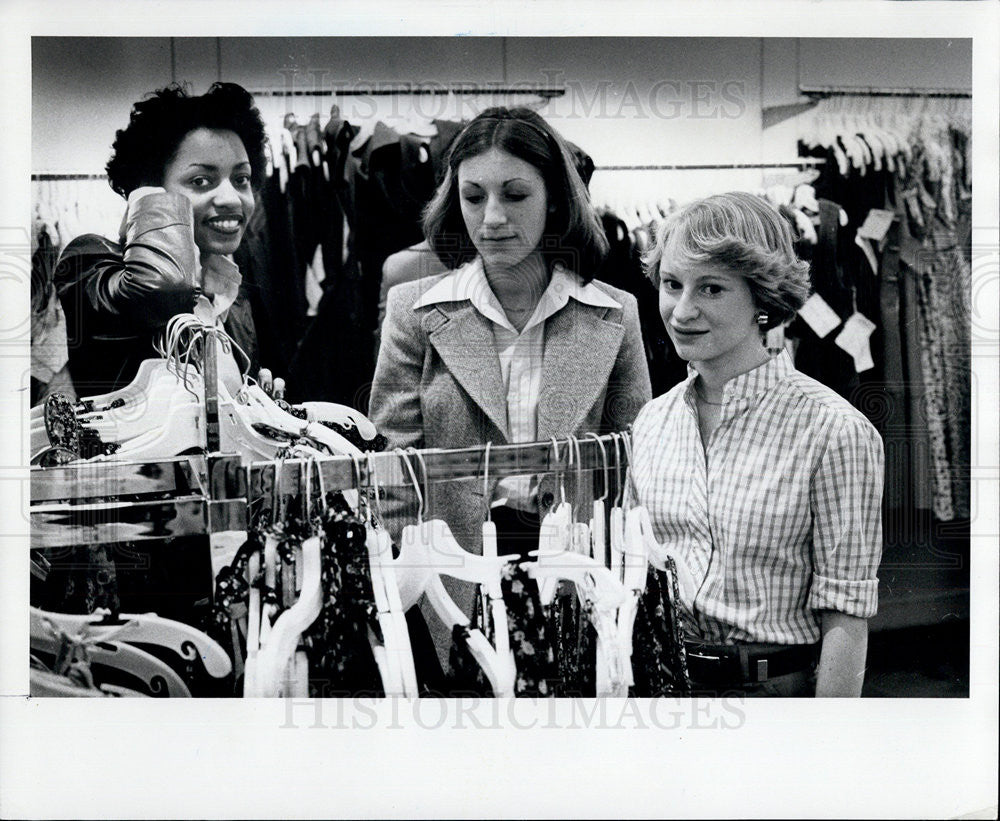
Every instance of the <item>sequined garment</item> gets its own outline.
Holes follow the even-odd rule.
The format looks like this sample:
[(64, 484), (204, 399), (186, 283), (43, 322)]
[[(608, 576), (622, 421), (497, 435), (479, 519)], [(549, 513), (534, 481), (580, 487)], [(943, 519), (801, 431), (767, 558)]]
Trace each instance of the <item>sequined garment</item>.
[(633, 630), (632, 661), (634, 684), (629, 690), (629, 696), (636, 697), (681, 696), (691, 692), (680, 616), (675, 604), (679, 599), (676, 570), (673, 560), (668, 558), (665, 571), (649, 566), (647, 574), (646, 588), (640, 600)]

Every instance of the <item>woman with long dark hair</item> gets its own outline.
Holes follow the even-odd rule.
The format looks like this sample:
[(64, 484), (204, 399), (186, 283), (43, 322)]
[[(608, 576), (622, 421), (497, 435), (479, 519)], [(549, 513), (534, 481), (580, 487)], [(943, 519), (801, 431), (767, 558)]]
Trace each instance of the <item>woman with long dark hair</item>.
[[(527, 108), (490, 108), (471, 121), (452, 145), (444, 178), (425, 214), (425, 233), (432, 249), (450, 270), (444, 274), (400, 285), (390, 290), (369, 413), (392, 447), (454, 448), (491, 442), (497, 445), (626, 429), (651, 393), (635, 298), (593, 279), (607, 252), (607, 241), (566, 143), (542, 117)], [(536, 546), (540, 521), (557, 500), (551, 477), (494, 479), (484, 498), (482, 481), (443, 482), (431, 488), (427, 514), (444, 518), (466, 550), (481, 551), (481, 526), (491, 505), (501, 552), (523, 552)], [(452, 592), (466, 607), (471, 605), (471, 588)]]

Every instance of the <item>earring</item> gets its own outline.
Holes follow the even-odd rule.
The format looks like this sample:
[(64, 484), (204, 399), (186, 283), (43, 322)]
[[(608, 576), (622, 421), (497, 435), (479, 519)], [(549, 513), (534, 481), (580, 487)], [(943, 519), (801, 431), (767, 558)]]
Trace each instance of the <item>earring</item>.
[(766, 326), (769, 321), (769, 316), (767, 312), (759, 309), (755, 316), (755, 322), (760, 326)]

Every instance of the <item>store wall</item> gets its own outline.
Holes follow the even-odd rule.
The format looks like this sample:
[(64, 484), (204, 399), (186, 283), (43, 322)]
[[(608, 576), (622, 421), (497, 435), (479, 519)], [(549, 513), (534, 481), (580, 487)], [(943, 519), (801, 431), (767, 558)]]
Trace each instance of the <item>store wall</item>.
[[(566, 85), (566, 96), (551, 101), (543, 111), (567, 137), (584, 147), (599, 165), (758, 162), (792, 158), (801, 124), (795, 118), (765, 131), (761, 128), (762, 107), (796, 101), (798, 84), (965, 88), (971, 87), (971, 43), (966, 40), (869, 40), (725, 38), (361, 38), (34, 38), (33, 43), (33, 172), (99, 173), (107, 159), (115, 130), (125, 125), (131, 103), (150, 90), (174, 80), (188, 82), (197, 94), (218, 78), (240, 83), (250, 90), (379, 83), (533, 83)], [(594, 180), (597, 190), (648, 188), (676, 198), (760, 180), (760, 173), (719, 172), (603, 173)], [(288, 109), (304, 119), (318, 109), (325, 116), (333, 99), (261, 97), (257, 100), (268, 122), (277, 122)], [(408, 104), (392, 98), (341, 98), (345, 112), (403, 123)], [(416, 98), (416, 111), (425, 116), (451, 116), (460, 102), (442, 97)]]

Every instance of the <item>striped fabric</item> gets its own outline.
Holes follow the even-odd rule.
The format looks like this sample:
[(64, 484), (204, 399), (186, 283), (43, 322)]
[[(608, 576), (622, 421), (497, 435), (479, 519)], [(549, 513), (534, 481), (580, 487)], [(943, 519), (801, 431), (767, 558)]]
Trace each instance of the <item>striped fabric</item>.
[(694, 574), (697, 591), (693, 600), (681, 602), (689, 638), (714, 643), (751, 642), (806, 644), (820, 640), (820, 610), (829, 609), (860, 617), (871, 617), (877, 610), (877, 572), (882, 550), (881, 513), (884, 461), (882, 439), (866, 418), (833, 391), (795, 370), (786, 351), (763, 365), (726, 383), (719, 425), (705, 450), (699, 433), (694, 392), (695, 371), (689, 370), (689, 379), (644, 406), (634, 425), (630, 496), (649, 509), (658, 541), (674, 548)]

